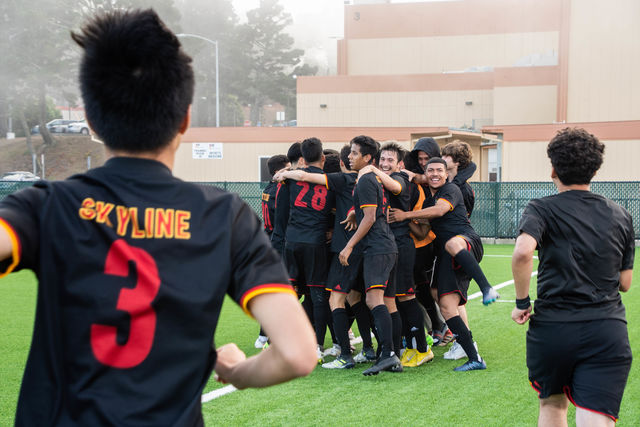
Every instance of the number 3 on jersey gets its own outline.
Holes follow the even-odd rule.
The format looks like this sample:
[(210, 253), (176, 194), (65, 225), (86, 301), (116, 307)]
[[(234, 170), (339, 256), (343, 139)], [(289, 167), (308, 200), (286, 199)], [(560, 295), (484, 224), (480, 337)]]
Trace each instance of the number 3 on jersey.
[(117, 342), (117, 327), (107, 325), (91, 324), (91, 346), (96, 359), (102, 363), (112, 367), (125, 369), (134, 367), (143, 362), (150, 352), (154, 339), (156, 324), (156, 314), (151, 305), (160, 287), (160, 280), (156, 263), (149, 253), (142, 249), (130, 246), (125, 240), (119, 239), (112, 244), (107, 255), (104, 273), (108, 275), (127, 277), (129, 273), (129, 261), (134, 261), (137, 274), (137, 282), (134, 288), (124, 288), (120, 290), (116, 309), (128, 312), (130, 316), (130, 322), (129, 335), (126, 343), (122, 345)]
[[(325, 207), (328, 191), (326, 187), (319, 185), (314, 185), (314, 192), (311, 198), (311, 205), (314, 210), (321, 211)], [(294, 205), (300, 207), (308, 207), (307, 202), (303, 200), (304, 197), (309, 190), (309, 183), (305, 182), (297, 182), (298, 186), (302, 187), (295, 200)]]

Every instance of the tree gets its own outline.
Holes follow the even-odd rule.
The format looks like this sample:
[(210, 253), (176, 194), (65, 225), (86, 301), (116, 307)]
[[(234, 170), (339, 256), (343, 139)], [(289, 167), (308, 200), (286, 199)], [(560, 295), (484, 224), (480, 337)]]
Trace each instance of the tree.
[(248, 21), (243, 28), (243, 39), (249, 61), (246, 65), (246, 101), (251, 104), (251, 121), (255, 124), (259, 122), (259, 115), (262, 108), (268, 100), (279, 101), (286, 105), (287, 96), (295, 87), (292, 70), (299, 64), (304, 51), (292, 47), (294, 42), (293, 38), (283, 30), (292, 23), (291, 17), (276, 0), (261, 0), (259, 7), (246, 13)]

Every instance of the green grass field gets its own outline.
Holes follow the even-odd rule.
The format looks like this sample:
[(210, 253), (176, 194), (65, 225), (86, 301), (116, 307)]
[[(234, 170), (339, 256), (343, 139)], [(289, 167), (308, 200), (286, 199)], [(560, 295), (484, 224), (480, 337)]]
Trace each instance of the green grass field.
[[(488, 367), (486, 371), (455, 373), (451, 370), (464, 361), (448, 361), (441, 358), (447, 347), (435, 347), (435, 361), (417, 368), (408, 368), (401, 374), (383, 373), (375, 377), (365, 377), (360, 373), (370, 365), (360, 365), (349, 371), (326, 370), (319, 367), (308, 377), (268, 389), (237, 391), (203, 404), (205, 422), (209, 425), (382, 425), (423, 424), (435, 426), (530, 426), (536, 424), (538, 397), (528, 384), (525, 362), (525, 327), (517, 325), (510, 319), (513, 302), (500, 302), (484, 308), (478, 298), (467, 304), (472, 331)], [(35, 307), (36, 287), (34, 276), (29, 272), (20, 272), (0, 280), (0, 399), (0, 426), (12, 425), (19, 387), (31, 339)], [(235, 341), (249, 356), (258, 351), (252, 347), (259, 327), (228, 299), (224, 306), (216, 336), (217, 345)], [(482, 266), (492, 285), (511, 280), (510, 257), (514, 246), (506, 245), (487, 246)], [(622, 404), (618, 426), (636, 426), (640, 420), (640, 368), (636, 361), (632, 368)], [(626, 306), (631, 346), (635, 357), (640, 356), (640, 277), (636, 273), (631, 290), (622, 297)], [(499, 290), (503, 300), (513, 301), (515, 297), (513, 284)], [(204, 392), (220, 388), (212, 379)], [(575, 424), (575, 410), (571, 407), (569, 425)], [(478, 289), (472, 281), (470, 294)]]

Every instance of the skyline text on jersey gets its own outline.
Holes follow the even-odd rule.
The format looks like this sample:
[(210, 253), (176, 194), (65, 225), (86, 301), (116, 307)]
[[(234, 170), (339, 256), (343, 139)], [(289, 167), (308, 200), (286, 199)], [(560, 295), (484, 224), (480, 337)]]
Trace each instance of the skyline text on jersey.
[(191, 235), (189, 231), (190, 225), (191, 212), (185, 210), (157, 208), (144, 208), (143, 224), (139, 224), (138, 207), (129, 207), (101, 201), (97, 201), (92, 198), (85, 198), (82, 202), (78, 212), (81, 219), (96, 222), (114, 228), (114, 222), (117, 235), (123, 236), (130, 234), (131, 238), (136, 239), (152, 238), (157, 239), (190, 239)]

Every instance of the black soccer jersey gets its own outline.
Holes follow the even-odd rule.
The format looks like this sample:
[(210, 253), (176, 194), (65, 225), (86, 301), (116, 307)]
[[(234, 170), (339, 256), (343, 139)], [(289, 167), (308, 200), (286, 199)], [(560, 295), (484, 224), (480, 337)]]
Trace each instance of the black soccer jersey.
[[(326, 175), (328, 188), (335, 193), (336, 205), (336, 210), (333, 235), (331, 245), (331, 251), (337, 253), (341, 252), (356, 230), (350, 231), (345, 230), (344, 224), (340, 224), (347, 216), (348, 212), (353, 208), (353, 190), (358, 173), (349, 173), (337, 172)], [(359, 251), (363, 245), (357, 244), (353, 252)]]
[(272, 234), (274, 226), (273, 222), (275, 219), (275, 210), (276, 196), (278, 185), (274, 182), (270, 182), (265, 188), (262, 193), (262, 212), (263, 224), (265, 232), (270, 236)]
[[(324, 245), (326, 241), (326, 233), (331, 224), (331, 213), (335, 203), (335, 195), (324, 185), (312, 184), (307, 182), (291, 180), (285, 180), (285, 186), (289, 196), (289, 217), (285, 236), (286, 243), (302, 243)], [(305, 172), (312, 173), (324, 174), (323, 170), (314, 166), (303, 169)]]
[(271, 236), (271, 243), (282, 257), (284, 253), (286, 231), (288, 222), (290, 209), (289, 200), (289, 191), (287, 186), (283, 183), (278, 183), (276, 188), (274, 222), (274, 227)]
[(441, 217), (430, 220), (432, 230), (436, 236), (435, 243), (438, 251), (443, 250), (446, 242), (451, 238), (457, 235), (465, 235), (470, 237), (477, 236), (477, 234), (470, 224), (461, 191), (457, 185), (448, 182), (439, 188), (435, 194), (431, 195), (431, 191), (428, 192), (423, 206), (426, 208), (435, 205), (438, 200), (444, 200), (450, 206), (450, 210)]
[(385, 197), (382, 185), (378, 177), (373, 173), (367, 173), (360, 177), (354, 188), (353, 199), (357, 222), (359, 225), (364, 217), (363, 207), (376, 207), (375, 221), (370, 230), (362, 240), (363, 249), (364, 255), (389, 254), (397, 254), (397, 248), (394, 237), (386, 220), (386, 213), (388, 206), (388, 202)]
[(215, 364), (214, 333), (225, 295), (229, 295), (246, 310), (249, 300), (260, 293), (292, 292), (286, 271), (262, 229), (257, 215), (237, 196), (213, 187), (198, 186), (176, 179), (165, 165), (152, 160), (117, 157), (109, 160), (104, 166), (59, 182), (40, 182), (0, 201), (0, 223), (18, 245), (13, 257), (0, 265), (1, 274), (28, 267), (37, 274), (39, 285), (34, 334), (21, 389), (16, 418), (16, 425), (201, 425), (201, 393)]
[[(404, 211), (408, 211), (412, 210), (411, 200), (412, 196), (409, 185), (410, 185), (407, 174), (403, 172), (394, 172), (389, 176), (397, 181), (401, 186), (401, 190), (397, 195), (391, 192), (387, 192), (389, 200), (389, 206)], [(396, 222), (389, 225), (395, 237), (397, 242), (404, 241), (411, 243), (410, 231), (409, 224), (410, 220), (404, 220), (406, 221)]]
[(619, 292), (620, 270), (632, 269), (635, 251), (632, 218), (627, 211), (610, 200), (588, 191), (567, 191), (552, 196), (531, 200), (524, 210), (520, 225), (520, 231), (529, 234), (537, 241), (539, 258), (537, 282), (537, 296), (534, 315), (537, 320), (562, 322), (592, 320), (607, 318), (625, 320), (625, 312)]

